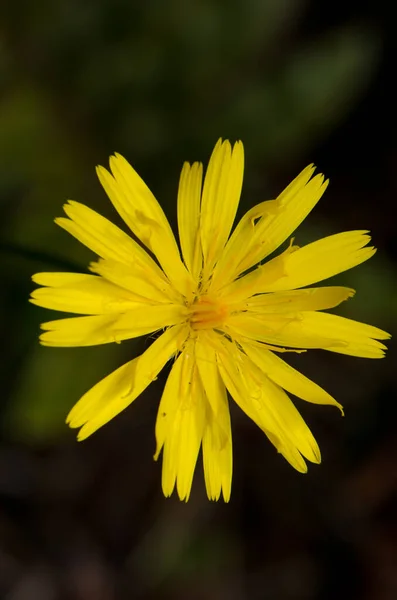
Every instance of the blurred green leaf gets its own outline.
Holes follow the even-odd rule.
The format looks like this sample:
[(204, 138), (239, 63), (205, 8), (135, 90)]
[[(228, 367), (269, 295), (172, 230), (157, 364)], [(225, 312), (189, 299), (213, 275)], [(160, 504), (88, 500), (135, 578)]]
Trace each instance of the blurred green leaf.
[[(262, 79), (251, 80), (237, 100), (233, 98), (221, 113), (214, 116), (221, 122), (221, 130), (234, 137), (243, 137), (260, 161), (265, 158), (270, 162), (285, 162), (300, 153), (304, 153), (340, 120), (351, 108), (368, 83), (379, 56), (380, 46), (376, 33), (370, 29), (350, 26), (335, 30), (291, 54), (284, 67), (273, 75), (264, 75)], [(214, 128), (213, 120), (210, 126)]]
[[(3, 426), (7, 433), (7, 438), (20, 439), (32, 442), (50, 442), (58, 439), (61, 434), (66, 435), (68, 430), (65, 424), (65, 418), (72, 407), (87, 390), (121, 364), (125, 358), (125, 348), (119, 349), (113, 345), (104, 347), (84, 348), (42, 348), (37, 340), (37, 345), (31, 352), (20, 372), (19, 381), (4, 416)], [(135, 357), (136, 345), (133, 341), (128, 343), (131, 353), (131, 358)]]

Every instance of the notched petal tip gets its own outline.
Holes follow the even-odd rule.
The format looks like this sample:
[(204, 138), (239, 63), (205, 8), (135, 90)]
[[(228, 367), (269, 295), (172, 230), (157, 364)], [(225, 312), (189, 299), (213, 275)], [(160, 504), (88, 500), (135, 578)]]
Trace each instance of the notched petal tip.
[(69, 218), (73, 220), (73, 215), (76, 214), (76, 211), (84, 210), (88, 210), (86, 206), (80, 202), (70, 199), (68, 199), (63, 205), (62, 207), (65, 213)]
[(317, 168), (316, 164), (315, 163), (311, 163), (305, 167), (295, 178), (291, 183), (293, 183), (300, 179), (302, 182), (306, 177), (306, 182), (307, 180), (308, 182), (313, 175)]
[[(78, 442), (81, 442), (87, 439), (91, 434), (92, 433), (85, 433), (84, 428), (84, 426), (83, 426), (78, 433), (76, 438)], [(74, 426), (68, 425), (72, 428)]]
[(315, 446), (312, 446), (313, 456), (307, 459), (311, 462), (315, 464), (321, 464), (322, 458), (320, 449), (316, 442)]
[(88, 266), (88, 270), (93, 273), (98, 274), (98, 269), (101, 269), (102, 265), (106, 263), (105, 262), (103, 259), (97, 259), (99, 260), (89, 262)]
[(113, 177), (105, 167), (101, 165), (97, 165), (95, 168), (96, 174), (100, 182), (102, 183), (102, 179), (106, 177), (110, 177), (113, 178)]
[(321, 187), (323, 192), (324, 193), (326, 189), (327, 189), (330, 182), (329, 178), (325, 179), (322, 183)]
[(109, 157), (109, 164), (111, 171), (111, 175), (117, 180), (117, 171), (120, 169), (127, 169), (130, 171), (135, 173), (135, 170), (130, 163), (126, 160), (124, 156), (117, 152)]
[(240, 140), (236, 140), (233, 145), (232, 148), (232, 153), (239, 152), (239, 153), (244, 152), (244, 146), (242, 141)]
[(63, 223), (67, 222), (70, 220), (64, 217), (55, 217), (53, 221), (54, 221), (55, 224), (61, 227), (63, 227)]
[(386, 356), (387, 347), (382, 344), (372, 352), (374, 353), (369, 356), (364, 357), (362, 358), (382, 359)]

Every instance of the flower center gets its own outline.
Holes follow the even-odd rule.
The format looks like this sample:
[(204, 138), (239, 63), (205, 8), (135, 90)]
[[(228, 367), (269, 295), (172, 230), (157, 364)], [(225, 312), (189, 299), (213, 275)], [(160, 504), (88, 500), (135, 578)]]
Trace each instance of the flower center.
[(208, 295), (204, 295), (195, 299), (189, 308), (190, 312), (190, 324), (193, 330), (208, 329), (214, 329), (222, 326), (229, 313), (227, 306), (212, 297)]

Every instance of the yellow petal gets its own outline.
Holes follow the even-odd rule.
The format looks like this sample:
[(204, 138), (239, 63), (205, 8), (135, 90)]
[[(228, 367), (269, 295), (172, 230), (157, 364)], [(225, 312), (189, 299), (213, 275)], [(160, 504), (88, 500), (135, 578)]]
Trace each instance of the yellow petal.
[(311, 432), (295, 407), (283, 390), (262, 373), (250, 359), (235, 348), (232, 343), (225, 340), (223, 344), (226, 351), (218, 354), (220, 372), (225, 384), (233, 398), (240, 407), (263, 431), (281, 441), (281, 446), (296, 448), (303, 456), (312, 462), (319, 463), (321, 459), (319, 448)]
[(179, 251), (173, 233), (161, 207), (150, 190), (129, 163), (120, 154), (116, 154), (110, 158), (111, 175), (104, 167), (97, 167), (97, 173), (101, 183), (117, 211), (136, 236), (141, 240), (156, 257), (169, 278), (181, 294), (188, 295), (191, 291), (191, 279), (180, 258)]
[[(216, 294), (232, 305), (248, 299), (257, 294), (268, 292), (262, 289), (264, 279), (266, 282), (266, 286), (273, 282), (278, 280), (285, 275), (285, 271), (284, 267), (286, 257), (297, 250), (297, 247), (290, 245), (283, 253), (263, 265), (259, 266), (248, 274), (238, 278), (222, 288), (217, 290)], [(266, 267), (266, 278), (263, 277), (263, 271)]]
[(328, 287), (322, 287), (271, 293), (261, 294), (252, 297), (247, 300), (244, 306), (250, 313), (256, 313), (260, 314), (269, 313), (278, 313), (313, 310), (323, 310), (333, 308), (354, 295), (355, 291), (350, 288), (339, 286), (330, 286)]
[(303, 473), (307, 473), (308, 470), (307, 465), (303, 457), (297, 448), (288, 442), (285, 438), (281, 439), (269, 431), (265, 431), (266, 435), (270, 441), (275, 447), (279, 453), (283, 455), (286, 460), (299, 472)]
[(83, 204), (70, 200), (63, 208), (69, 219), (63, 217), (55, 219), (56, 223), (102, 258), (120, 262), (129, 266), (135, 266), (137, 263), (146, 270), (147, 276), (165, 279), (164, 274), (145, 250), (124, 232), (108, 220)]
[(49, 286), (34, 290), (31, 295), (31, 302), (39, 306), (53, 310), (90, 315), (95, 315), (126, 312), (141, 305), (132, 294), (100, 277), (91, 275), (68, 273), (40, 273), (33, 276), (33, 281)]
[(315, 404), (328, 405), (332, 405), (336, 406), (343, 412), (341, 405), (332, 398), (328, 393), (315, 383), (296, 370), (272, 352), (266, 349), (263, 345), (259, 344), (248, 343), (240, 341), (242, 347), (244, 351), (257, 367), (275, 383), (289, 392), (302, 399)]
[(148, 305), (139, 307), (129, 311), (119, 317), (115, 326), (115, 330), (117, 335), (121, 332), (125, 332), (143, 329), (153, 331), (185, 322), (188, 312), (185, 306), (173, 304), (163, 305)]
[(377, 339), (389, 339), (389, 334), (375, 327), (331, 314), (311, 311), (307, 311), (290, 315), (286, 314), (284, 318), (264, 315), (255, 318), (245, 315), (232, 315), (224, 329), (232, 338), (241, 336), (275, 346), (298, 348), (320, 348), (344, 354), (368, 358), (383, 358), (386, 347)]
[(336, 346), (338, 343), (340, 347), (347, 345), (341, 340), (337, 340), (333, 337), (329, 338), (319, 332), (314, 333), (305, 331), (301, 316), (305, 313), (291, 314), (287, 314), (283, 315), (264, 315), (250, 316), (247, 314), (241, 314), (231, 315), (224, 327), (225, 332), (235, 339), (241, 336), (250, 340), (259, 341), (269, 345), (294, 348), (310, 348), (314, 349), (323, 348), (327, 349)]
[[(341, 233), (324, 238), (284, 255), (279, 278), (275, 279), (273, 275), (273, 267), (270, 261), (259, 268), (260, 277), (256, 277), (255, 285), (256, 293), (287, 290), (303, 287), (329, 278), (363, 263), (374, 255), (376, 251), (373, 247), (366, 246), (371, 239), (366, 231), (352, 231)], [(271, 280), (267, 274), (271, 272)], [(248, 278), (253, 277), (249, 273)]]
[[(201, 331), (196, 340), (195, 347), (195, 353), (198, 370), (210, 405), (216, 417), (221, 410), (225, 403), (226, 393), (225, 387), (220, 376), (217, 364), (216, 354), (208, 339), (211, 334), (204, 331)], [(216, 336), (218, 334), (212, 334)]]
[(390, 338), (390, 334), (376, 327), (336, 315), (326, 313), (310, 312), (302, 313), (301, 327), (304, 331), (306, 335), (316, 335), (316, 332), (329, 338), (334, 337), (335, 340), (343, 340), (343, 345), (338, 345), (334, 347), (325, 348), (334, 352), (366, 358), (381, 358), (385, 355), (386, 346), (377, 340), (386, 340)]
[(137, 301), (144, 301), (145, 300), (157, 303), (166, 303), (181, 300), (181, 296), (174, 290), (165, 278), (157, 277), (143, 268), (138, 262), (133, 266), (127, 266), (117, 261), (99, 259), (99, 261), (90, 263), (90, 270), (106, 279), (114, 284), (123, 288), (133, 294)]
[(37, 284), (43, 286), (54, 287), (67, 287), (77, 285), (86, 282), (88, 278), (94, 277), (93, 276), (81, 273), (67, 272), (42, 272), (32, 275), (32, 281)]
[(178, 221), (179, 235), (182, 253), (185, 263), (190, 272), (197, 282), (202, 264), (202, 258), (200, 234), (199, 228), (200, 222), (200, 208), (203, 167), (201, 163), (196, 162), (192, 165), (186, 162), (183, 166), (179, 182), (177, 206), (178, 210)]
[(246, 213), (237, 226), (226, 247), (215, 270), (211, 289), (222, 287), (246, 270), (250, 268), (268, 256), (282, 244), (295, 230), (311, 211), (323, 194), (328, 184), (324, 179), (323, 175), (319, 174), (310, 180), (315, 170), (314, 166), (309, 164), (298, 176), (280, 195), (276, 200), (262, 202)]
[[(231, 491), (233, 463), (232, 450), (232, 437), (229, 408), (226, 393), (222, 393), (217, 403), (218, 410), (216, 416), (209, 403), (207, 406), (207, 413), (202, 445), (204, 474), (207, 493), (209, 500), (218, 500), (222, 491), (223, 497), (225, 502), (229, 502)], [(206, 378), (205, 383), (209, 383)]]
[(307, 473), (308, 470), (307, 465), (304, 459), (297, 448), (291, 444), (285, 443), (285, 441), (274, 438), (267, 433), (269, 439), (277, 449), (279, 453), (283, 455), (285, 459), (289, 462), (291, 466), (301, 473)]
[(114, 327), (118, 317), (117, 313), (116, 314), (103, 315), (87, 316), (55, 320), (41, 324), (41, 327), (44, 331), (39, 338), (42, 345), (47, 346), (65, 347), (80, 346), (90, 346), (103, 344), (113, 342), (120, 342), (122, 338), (116, 338), (114, 331)]
[(194, 472), (203, 435), (206, 409), (205, 399), (195, 363), (193, 343), (190, 341), (176, 361), (167, 380), (159, 408), (156, 424), (156, 434), (157, 448), (155, 458), (157, 458), (162, 447), (163, 450), (162, 484), (164, 496), (171, 496), (176, 482), (179, 499), (187, 501), (190, 494)]
[(77, 438), (82, 441), (122, 411), (145, 390), (148, 385), (155, 379), (164, 366), (182, 347), (188, 334), (187, 329), (181, 325), (169, 329), (153, 342), (151, 346), (140, 356), (121, 367), (98, 383), (81, 398), (68, 415), (67, 422), (72, 428), (82, 427)]
[(236, 142), (232, 150), (229, 140), (224, 142), (220, 139), (214, 149), (207, 168), (203, 189), (201, 208), (201, 240), (203, 252), (205, 277), (209, 275), (220, 255), (228, 238), (233, 224), (240, 198), (243, 179), (244, 165), (244, 151), (242, 142)]
[(203, 440), (203, 459), (205, 480), (208, 497), (212, 500), (218, 500), (222, 490), (224, 499), (227, 503), (230, 497), (232, 474), (232, 445), (230, 416), (226, 389), (219, 372), (215, 350), (211, 344), (211, 338), (214, 334), (202, 331), (196, 340), (195, 349), (196, 363), (208, 403), (207, 410), (206, 425)]
[(46, 331), (39, 337), (42, 345), (63, 347), (90, 346), (121, 341), (138, 337), (181, 322), (185, 319), (181, 313), (181, 307), (173, 305), (141, 305), (122, 315), (117, 314), (76, 317), (51, 321), (40, 325)]

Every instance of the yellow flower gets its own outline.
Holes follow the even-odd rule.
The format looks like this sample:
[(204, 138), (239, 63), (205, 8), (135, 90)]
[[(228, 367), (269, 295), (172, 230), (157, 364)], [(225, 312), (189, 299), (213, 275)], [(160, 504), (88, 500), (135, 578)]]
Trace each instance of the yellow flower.
[(202, 163), (183, 164), (178, 193), (178, 220), (181, 254), (165, 215), (152, 193), (127, 161), (118, 154), (110, 158), (111, 173), (102, 167), (97, 167), (98, 178), (119, 214), (149, 252), (101, 215), (72, 200), (63, 207), (68, 218), (58, 218), (55, 222), (99, 256), (90, 266), (91, 274), (59, 273), (37, 273), (32, 280), (43, 287), (32, 292), (32, 302), (46, 308), (85, 315), (43, 323), (41, 343), (48, 346), (87, 346), (121, 341), (164, 330), (144, 353), (101, 380), (78, 401), (66, 419), (71, 428), (80, 428), (78, 440), (85, 439), (132, 403), (156, 377), (170, 359), (174, 362), (160, 402), (155, 431), (157, 445), (155, 460), (163, 450), (162, 486), (165, 496), (170, 496), (176, 486), (180, 500), (188, 500), (199, 451), (202, 446), (205, 483), (209, 499), (217, 500), (222, 492), (225, 502), (230, 499), (232, 475), (232, 437), (227, 393), (262, 430), (277, 449), (300, 473), (308, 470), (304, 459), (320, 464), (320, 452), (313, 435), (284, 390), (308, 402), (341, 406), (325, 391), (283, 361), (277, 353), (319, 348), (334, 352), (369, 358), (381, 358), (386, 347), (378, 341), (389, 337), (386, 331), (321, 311), (335, 307), (355, 293), (352, 289), (338, 286), (306, 287), (367, 261), (375, 252), (367, 231), (351, 231), (333, 235), (300, 248), (292, 243), (278, 256), (263, 263), (291, 235), (320, 199), (328, 184), (321, 175), (314, 176), (314, 166), (307, 167), (275, 200), (262, 202), (247, 212), (231, 233), (241, 193), (244, 167), (243, 144), (218, 141), (212, 154), (202, 187)]

